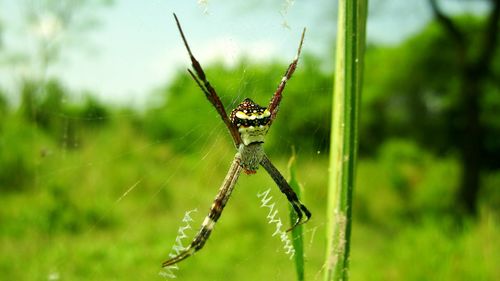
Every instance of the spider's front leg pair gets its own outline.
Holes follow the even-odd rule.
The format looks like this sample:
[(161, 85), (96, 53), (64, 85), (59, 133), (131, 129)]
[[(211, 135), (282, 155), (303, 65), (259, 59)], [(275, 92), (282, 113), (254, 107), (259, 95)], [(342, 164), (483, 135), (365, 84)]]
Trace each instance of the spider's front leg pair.
[(272, 163), (263, 150), (264, 139), (272, 123), (275, 119), (281, 102), (282, 94), (287, 82), (292, 76), (296, 68), (301, 51), (305, 33), (305, 28), (302, 34), (296, 57), (287, 69), (278, 86), (267, 108), (258, 105), (248, 98), (242, 102), (228, 115), (214, 88), (210, 84), (201, 66), (192, 53), (186, 39), (178, 19), (174, 13), (175, 20), (185, 46), (190, 57), (194, 72), (187, 70), (210, 102), (216, 109), (229, 131), (238, 150), (221, 187), (199, 231), (189, 246), (177, 256), (173, 256), (163, 263), (163, 267), (172, 265), (183, 260), (202, 248), (207, 240), (215, 224), (220, 217), (225, 206), (234, 188), (240, 174), (243, 170), (247, 174), (254, 174), (260, 165), (265, 169), (288, 199), (297, 214), (298, 219), (288, 231), (300, 224), (306, 222), (311, 216), (309, 210), (301, 203), (296, 194), (282, 175)]

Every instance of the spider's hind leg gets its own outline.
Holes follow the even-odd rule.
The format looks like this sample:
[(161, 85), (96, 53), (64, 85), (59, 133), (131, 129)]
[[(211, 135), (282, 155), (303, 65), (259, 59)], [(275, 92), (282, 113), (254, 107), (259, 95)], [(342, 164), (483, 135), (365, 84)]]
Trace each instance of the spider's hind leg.
[(210, 218), (211, 211), (209, 215), (205, 219), (202, 225), (200, 230), (193, 240), (189, 246), (176, 256), (171, 257), (168, 261), (163, 262), (162, 266), (165, 267), (173, 265), (193, 255), (196, 251), (200, 250), (208, 239), (215, 224), (214, 220)]
[(176, 256), (172, 257), (168, 261), (163, 262), (162, 266), (165, 267), (173, 265), (191, 256), (203, 247), (208, 239), (226, 204), (231, 195), (239, 176), (243, 168), (240, 166), (241, 158), (238, 152), (235, 157), (220, 189), (210, 209), (209, 213), (204, 220), (200, 229), (191, 243), (186, 249)]
[[(310, 219), (311, 213), (306, 206), (301, 203), (298, 197), (286, 180), (272, 163), (266, 155), (264, 155), (260, 163), (265, 169), (273, 179), (280, 189), (281, 192), (285, 195), (297, 214), (297, 221), (286, 231), (290, 231), (297, 226), (306, 222)], [(305, 214), (305, 221), (304, 219)]]

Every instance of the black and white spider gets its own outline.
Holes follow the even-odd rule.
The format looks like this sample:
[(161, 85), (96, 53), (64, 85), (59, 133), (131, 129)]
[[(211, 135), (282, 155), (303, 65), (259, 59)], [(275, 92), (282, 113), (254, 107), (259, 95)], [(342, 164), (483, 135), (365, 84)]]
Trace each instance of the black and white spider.
[[(229, 170), (215, 199), (206, 218), (205, 218), (199, 231), (189, 246), (180, 253), (163, 263), (163, 267), (170, 266), (187, 258), (203, 247), (221, 214), (234, 188), (240, 174), (243, 170), (247, 174), (255, 174), (260, 164), (266, 170), (287, 198), (297, 214), (298, 219), (288, 231), (300, 224), (304, 223), (311, 217), (311, 213), (299, 200), (296, 194), (278, 170), (272, 163), (263, 150), (264, 139), (272, 123), (275, 119), (286, 83), (292, 76), (296, 68), (301, 51), (305, 33), (305, 29), (303, 30), (296, 57), (289, 66), (267, 108), (254, 103), (251, 99), (247, 98), (240, 103), (228, 116), (215, 90), (208, 81), (200, 64), (193, 55), (185, 37), (177, 16), (173, 14), (182, 39), (190, 57), (195, 74), (188, 68), (189, 73), (219, 114), (229, 131), (234, 141), (237, 151)], [(306, 218), (303, 222), (304, 214)]]

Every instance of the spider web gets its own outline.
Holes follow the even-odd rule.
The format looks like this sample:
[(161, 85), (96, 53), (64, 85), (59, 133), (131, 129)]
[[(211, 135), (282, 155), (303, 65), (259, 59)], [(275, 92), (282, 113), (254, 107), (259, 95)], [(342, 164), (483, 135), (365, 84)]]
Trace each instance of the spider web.
[[(49, 136), (38, 123), (25, 130), (30, 143), (29, 160), (34, 166), (33, 189), (12, 194), (4, 201), (8, 206), (2, 215), (9, 222), (0, 229), (9, 235), (21, 234), (10, 243), (2, 243), (3, 252), (23, 252), (12, 262), (19, 265), (18, 276), (43, 276), (49, 280), (74, 279), (90, 280), (99, 279), (162, 279), (158, 274), (161, 264), (168, 256), (186, 212), (197, 208), (197, 213), (191, 213), (190, 229), (186, 229), (185, 243), (189, 243), (209, 209), (235, 153), (228, 131), (213, 111), (212, 120), (197, 120), (198, 124), (186, 128), (183, 133), (166, 139), (148, 136), (143, 126), (144, 110), (113, 109), (105, 116), (73, 116), (64, 110), (52, 109), (41, 112), (60, 123), (60, 129), (55, 136)], [(268, 223), (269, 210), (261, 207), (261, 201), (257, 195), (269, 190), (284, 225), (289, 225), (288, 203), (268, 175), (261, 169), (255, 176), (242, 175), (230, 200), (205, 247), (194, 256), (180, 263), (175, 275), (182, 280), (218, 280), (232, 274), (240, 280), (272, 279), (277, 280), (292, 280), (295, 274), (293, 262), (286, 253), (279, 238), (274, 235), (276, 228)], [(324, 167), (326, 152), (320, 148), (301, 149), (300, 144), (278, 136), (274, 139), (283, 145), (273, 145), (273, 150), (267, 151), (272, 160), (285, 176), (289, 175), (286, 165), (293, 146), (299, 151), (298, 171), (305, 189), (304, 202), (313, 212), (314, 219), (321, 207), (311, 206), (322, 189), (317, 185), (326, 181), (301, 171)], [(223, 97), (231, 102), (225, 106), (228, 111), (246, 97), (252, 97), (261, 93), (248, 92), (247, 82), (268, 84), (266, 80), (244, 67), (240, 73), (240, 80), (214, 85)], [(307, 224), (305, 235), (305, 252), (311, 265), (308, 274), (313, 275), (320, 269), (322, 253), (317, 245), (317, 233), (322, 225), (314, 220)], [(303, 93), (312, 99), (315, 94), (329, 93), (331, 88), (313, 86)], [(282, 75), (281, 70), (273, 79), (272, 86), (259, 102), (267, 103)], [(287, 57), (293, 58), (297, 39), (282, 28), (290, 43)], [(86, 94), (67, 90), (72, 93), (63, 103), (75, 103), (86, 98)], [(280, 20), (288, 22), (294, 6), (285, 6)], [(248, 33), (252, 39), (259, 40), (258, 34), (249, 24)], [(287, 116), (279, 114), (276, 123), (287, 123)], [(190, 141), (176, 148), (170, 142)], [(35, 268), (22, 270), (25, 260)], [(282, 109), (288, 104), (285, 90)], [(27, 223), (12, 223), (14, 217)], [(13, 207), (19, 204), (25, 206), (22, 210)], [(199, 98), (208, 104), (200, 92)], [(208, 3), (208, 14), (213, 4)], [(238, 57), (235, 52), (228, 57)], [(285, 67), (289, 60), (282, 60)], [(292, 82), (288, 87), (298, 86)], [(311, 128), (312, 135), (317, 128)]]

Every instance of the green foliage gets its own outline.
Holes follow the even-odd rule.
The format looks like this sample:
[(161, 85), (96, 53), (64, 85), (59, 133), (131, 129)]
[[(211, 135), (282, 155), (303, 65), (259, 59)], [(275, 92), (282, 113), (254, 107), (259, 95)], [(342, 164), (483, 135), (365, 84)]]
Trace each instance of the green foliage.
[(94, 127), (102, 124), (108, 121), (109, 110), (89, 93), (86, 94), (82, 105), (70, 102), (70, 93), (61, 83), (56, 80), (51, 80), (46, 83), (42, 83), (33, 81), (24, 81), (22, 85), (21, 96), (21, 105), (19, 109), (20, 114), (27, 120), (37, 127), (42, 129), (53, 137), (59, 140), (60, 145), (70, 148), (78, 148), (81, 138), (80, 131), (86, 127)]
[[(485, 218), (477, 222), (468, 222), (461, 228), (446, 220), (436, 218), (418, 223), (406, 224), (399, 227), (397, 231), (373, 232), (364, 225), (356, 225), (357, 232), (353, 232), (353, 242), (362, 244), (352, 249), (352, 280), (457, 280), (461, 281), (472, 280), (497, 280), (500, 276), (497, 270), (493, 270), (499, 258), (500, 242), (492, 237), (499, 234), (498, 222), (494, 222), (489, 218)], [(386, 243), (381, 241), (391, 240)]]
[[(455, 44), (437, 23), (431, 23), (422, 31), (398, 46), (392, 47), (373, 47), (367, 48), (365, 84), (361, 109), (363, 113), (360, 130), (362, 136), (368, 136), (360, 144), (360, 152), (365, 155), (372, 155), (388, 136), (412, 138), (427, 149), (439, 154), (454, 152), (462, 144), (456, 140), (462, 139), (461, 134), (465, 122), (461, 109), (460, 82), (459, 63), (460, 59), (472, 59), (480, 46), (477, 37), (484, 25), (483, 20), (468, 16), (457, 18), (458, 23), (465, 33), (472, 50), (468, 58), (460, 58), (456, 51)], [(483, 82), (488, 90), (481, 104), (482, 120), (487, 135), (484, 146), (486, 158), (483, 163), (487, 167), (499, 167), (500, 137), (500, 115), (492, 113), (500, 109), (500, 95), (494, 77), (490, 77)], [(497, 51), (496, 62), (500, 58)]]
[[(5, 96), (5, 93), (0, 88), (0, 116), (6, 116), (8, 112), (9, 106), (7, 99)], [(0, 127), (3, 120), (3, 118), (0, 118)]]
[(460, 173), (457, 159), (453, 157), (438, 158), (410, 140), (392, 139), (386, 141), (379, 151), (377, 159), (382, 172), (381, 176), (385, 179), (392, 188), (387, 195), (394, 200), (392, 207), (381, 201), (375, 196), (376, 189), (372, 190), (373, 196), (366, 192), (367, 198), (361, 198), (362, 202), (366, 200), (374, 200), (374, 206), (378, 205), (383, 209), (367, 211), (372, 215), (378, 214), (379, 223), (384, 222), (383, 213), (388, 211), (399, 220), (403, 221), (421, 219), (426, 217), (451, 216), (456, 212), (455, 207), (459, 177)]
[(109, 117), (109, 111), (107, 107), (99, 102), (95, 97), (94, 98), (90, 92), (85, 96), (85, 100), (82, 107), (77, 110), (77, 116), (83, 120), (82, 125), (98, 126), (103, 125), (108, 121)]
[(496, 213), (499, 215), (496, 211), (500, 205), (500, 188), (498, 188), (500, 185), (500, 171), (496, 170), (495, 172), (489, 173), (485, 176), (484, 180), (483, 187), (480, 194), (480, 202), (482, 202), (484, 210), (481, 211), (488, 213)]
[(28, 187), (33, 184), (35, 171), (35, 160), (37, 156), (36, 147), (33, 146), (32, 140), (33, 136), (36, 132), (27, 130), (24, 123), (13, 117), (9, 116), (1, 119), (3, 123), (0, 129), (0, 192), (13, 191), (20, 191)]
[[(23, 160), (29, 173), (11, 168), (0, 181), (2, 185), (18, 175), (27, 182), (16, 185), (16, 192), (0, 189), (0, 247), (3, 253), (0, 259), (0, 275), (17, 280), (28, 280), (53, 273), (73, 280), (106, 279), (134, 280), (155, 278), (174, 238), (183, 213), (197, 206), (200, 210), (192, 227), (199, 225), (225, 173), (233, 152), (231, 145), (217, 145), (217, 139), (204, 144), (210, 150), (192, 148), (192, 153), (177, 153), (173, 143), (152, 141), (124, 118), (112, 114), (102, 128), (93, 128), (83, 135), (78, 150), (64, 149), (50, 134), (23, 119), (12, 117), (7, 120), (0, 136), (9, 143), (0, 149), (1, 159), (14, 155)], [(447, 207), (448, 193), (441, 204), (442, 192), (451, 185), (458, 173), (456, 158), (444, 159), (436, 157), (414, 142), (395, 140), (383, 146), (376, 159), (361, 160), (358, 172), (358, 186), (354, 208), (355, 222), (351, 252), (351, 280), (418, 280), (433, 272), (447, 280), (473, 280), (476, 275), (482, 280), (497, 280), (495, 264), (500, 248), (496, 238), (500, 234), (499, 224), (493, 215), (495, 209), (485, 208), (482, 220), (457, 227), (441, 210)], [(187, 280), (214, 279), (230, 275), (245, 281), (272, 277), (289, 281), (294, 278), (293, 262), (281, 252), (281, 245), (271, 236), (275, 229), (265, 224), (267, 211), (261, 208), (255, 194), (274, 184), (264, 172), (253, 176), (242, 176), (235, 193), (205, 248), (194, 257), (180, 264), (179, 279)], [(307, 223), (303, 244), (306, 258), (304, 264), (305, 278), (313, 280), (323, 266), (324, 240), (318, 232), (323, 228), (326, 179), (323, 172), (328, 160), (323, 155), (313, 156), (305, 152), (297, 163), (297, 171), (306, 191), (304, 201), (311, 209), (314, 217)], [(277, 188), (272, 188), (273, 198), (286, 210), (286, 200)], [(498, 179), (490, 178), (488, 190), (496, 190)], [(286, 164), (278, 158), (273, 159), (283, 172)], [(414, 220), (407, 212), (407, 207), (421, 218)], [(2, 160), (0, 172), (11, 166)], [(225, 131), (221, 130), (219, 138), (226, 139)], [(23, 264), (37, 264), (28, 269)], [(401, 192), (401, 181), (407, 191)]]
[[(489, 155), (491, 157), (485, 157), (484, 162), (484, 166), (494, 171), (499, 166), (498, 161), (498, 157), (500, 157), (500, 118), (498, 112), (500, 112), (500, 87), (494, 85), (494, 83), (488, 83), (486, 86), (487, 90), (481, 102), (482, 111), (481, 120), (487, 130), (484, 141), (484, 147), (485, 155)], [(497, 60), (500, 66), (500, 54)], [(500, 73), (500, 67), (497, 72)]]

